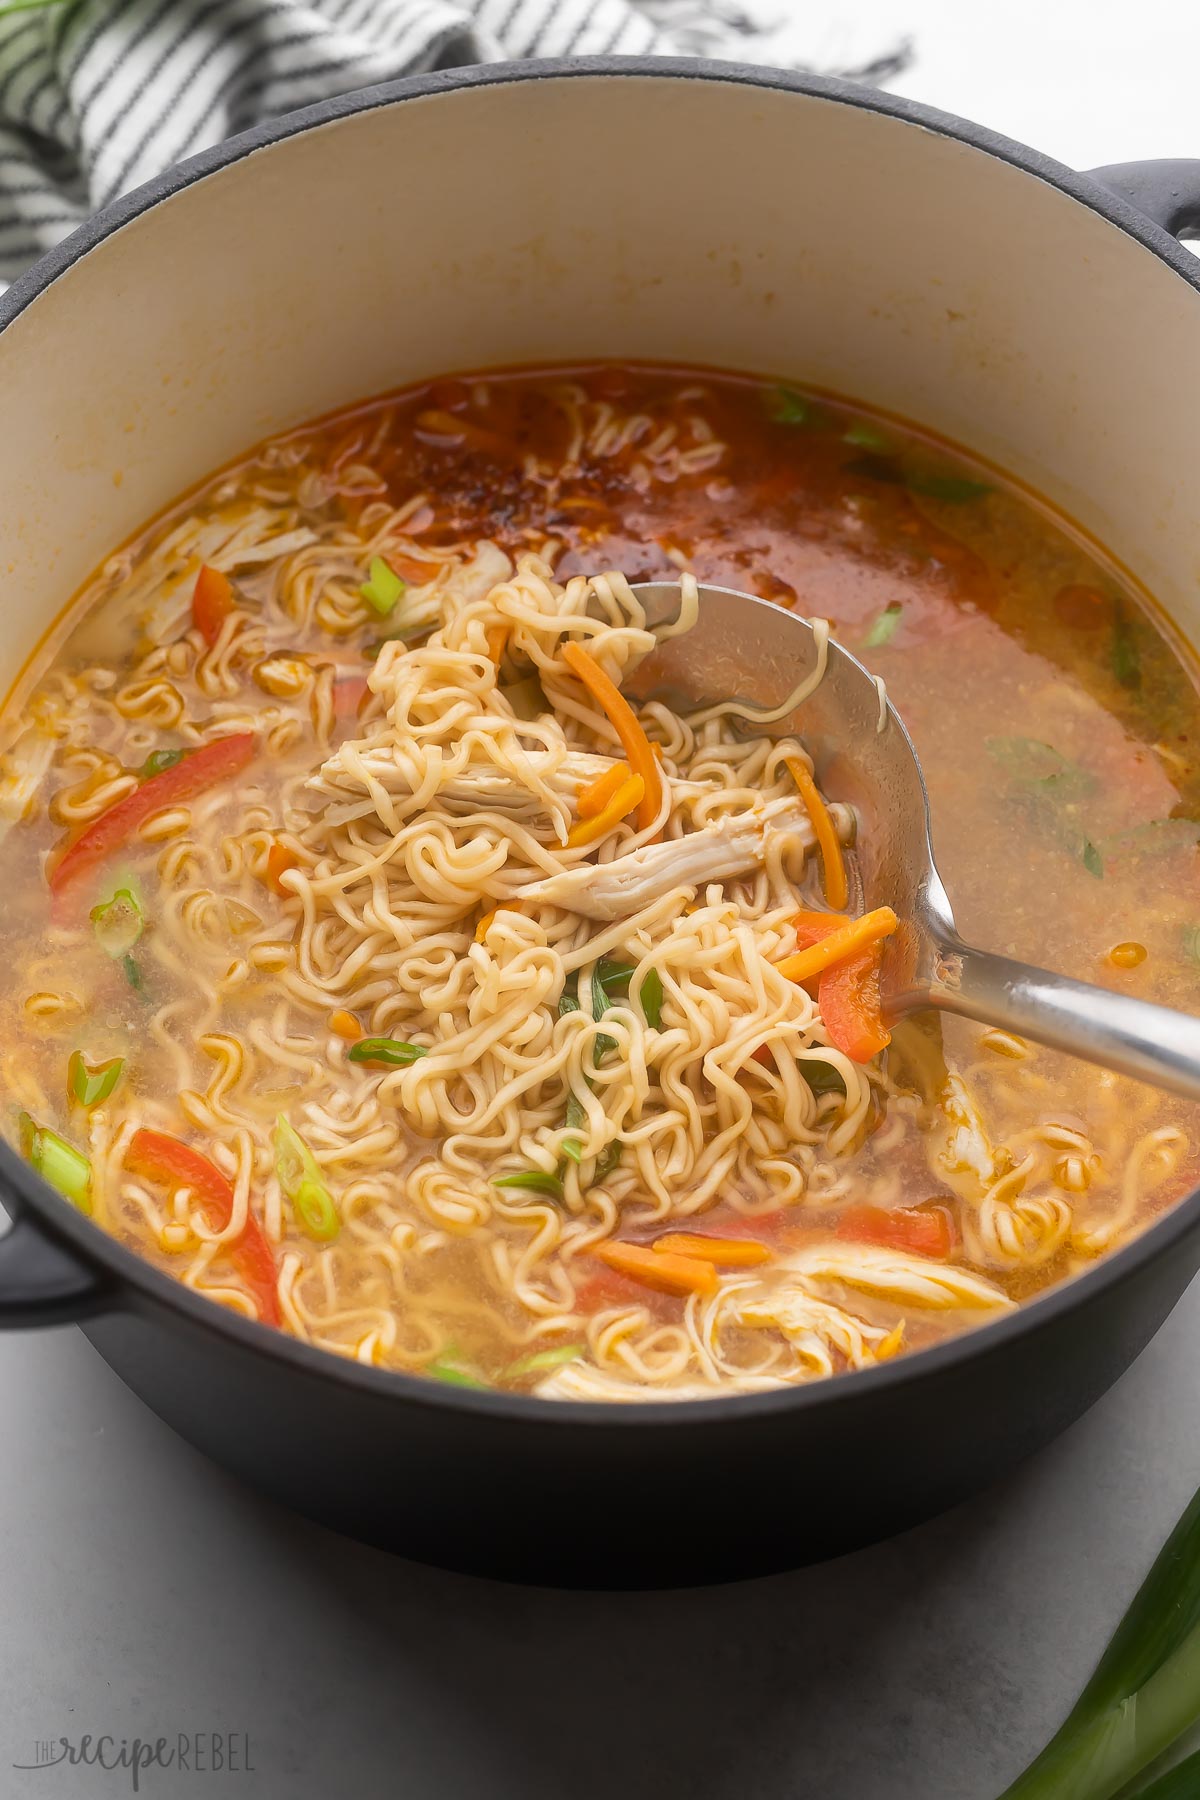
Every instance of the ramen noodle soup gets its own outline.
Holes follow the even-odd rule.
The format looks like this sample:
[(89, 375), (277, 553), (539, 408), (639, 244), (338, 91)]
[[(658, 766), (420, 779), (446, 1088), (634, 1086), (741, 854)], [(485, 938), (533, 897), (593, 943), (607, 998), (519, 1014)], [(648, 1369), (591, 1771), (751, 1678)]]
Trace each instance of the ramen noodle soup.
[[(804, 689), (767, 714), (724, 695), (679, 710), (638, 697), (637, 670), (660, 640), (694, 626), (697, 579), (740, 588), (813, 618), (820, 665), (829, 630), (885, 680), (925, 761), (940, 859), (963, 928), (976, 942), (1133, 994), (1192, 1008), (1200, 960), (1196, 883), (1200, 719), (1190, 667), (1125, 574), (1027, 492), (925, 435), (828, 398), (713, 372), (604, 366), (451, 379), (362, 406), (264, 445), (177, 505), (97, 571), (7, 703), (0, 803), (5, 844), (0, 1020), (7, 1133), (64, 1198), (159, 1269), (246, 1318), (359, 1362), (470, 1388), (509, 1388), (554, 1399), (680, 1399), (771, 1390), (878, 1364), (998, 1317), (1134, 1236), (1195, 1180), (1195, 1123), (1182, 1103), (996, 1030), (927, 1018), (887, 1031), (878, 984), (891, 910), (861, 906), (851, 810), (817, 789), (803, 737)], [(676, 616), (651, 624), (630, 583), (677, 581)]]

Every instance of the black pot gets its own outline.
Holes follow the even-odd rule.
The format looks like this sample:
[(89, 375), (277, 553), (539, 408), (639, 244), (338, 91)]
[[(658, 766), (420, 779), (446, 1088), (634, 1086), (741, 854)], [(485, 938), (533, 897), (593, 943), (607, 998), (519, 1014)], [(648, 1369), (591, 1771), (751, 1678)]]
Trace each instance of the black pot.
[[(966, 123), (851, 86), (760, 70), (685, 62), (590, 61), (482, 69), (399, 82), (283, 119), (180, 167), (87, 224), (0, 300), (0, 566), (6, 569), (0, 662), (14, 674), (69, 592), (116, 542), (190, 483), (258, 437), (355, 397), (455, 367), (602, 355), (658, 357), (767, 370), (873, 400), (991, 454), (1073, 512), (1149, 583), (1183, 634), (1192, 632), (1200, 466), (1200, 267), (1169, 234), (1200, 223), (1200, 163), (1144, 164), (1082, 177)], [(823, 1558), (899, 1529), (967, 1495), (1058, 1432), (1103, 1392), (1140, 1351), (1182, 1293), (1200, 1258), (1200, 1192), (1092, 1271), (975, 1333), (881, 1368), (791, 1391), (678, 1406), (601, 1407), (457, 1390), (345, 1362), (242, 1320), (180, 1286), (90, 1225), (0, 1145), (0, 1193), (16, 1222), (0, 1246), (0, 1324), (17, 1327), (78, 1319), (110, 1366), (170, 1424), (252, 1484), (328, 1525), (404, 1554), (483, 1573), (576, 1584), (663, 1585), (729, 1578)]]

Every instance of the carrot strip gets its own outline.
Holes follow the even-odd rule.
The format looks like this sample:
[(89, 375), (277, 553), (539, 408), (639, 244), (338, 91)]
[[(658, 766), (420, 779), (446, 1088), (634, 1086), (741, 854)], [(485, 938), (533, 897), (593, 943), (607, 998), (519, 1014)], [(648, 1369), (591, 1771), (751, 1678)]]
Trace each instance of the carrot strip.
[(776, 970), (787, 979), (800, 983), (810, 979), (831, 966), (862, 951), (872, 944), (892, 934), (898, 927), (897, 916), (890, 907), (881, 907), (841, 926), (816, 943), (775, 965)]
[(509, 634), (509, 628), (508, 624), (499, 623), (488, 628), (486, 634), (488, 653), (490, 660), (499, 668), (502, 659), (507, 645)]
[(568, 834), (567, 848), (572, 849), (596, 842), (622, 822), (630, 812), (642, 802), (644, 794), (644, 783), (641, 775), (632, 775), (619, 786), (615, 794), (602, 811), (591, 818), (578, 821)]
[(561, 644), (562, 659), (603, 709), (612, 724), (624, 751), (632, 773), (643, 778), (644, 792), (638, 807), (638, 828), (643, 831), (653, 824), (661, 808), (662, 784), (659, 767), (646, 734), (623, 695), (586, 649), (574, 640)]
[(227, 576), (206, 564), (202, 564), (197, 576), (193, 592), (192, 611), (193, 622), (210, 648), (217, 642), (223, 625), (233, 608), (233, 588)]
[(808, 769), (798, 758), (787, 758), (786, 762), (810, 819), (822, 860), (824, 894), (829, 905), (837, 911), (845, 907), (848, 897), (848, 885), (842, 848), (831, 815)]
[(483, 943), (492, 924), (500, 912), (509, 912), (520, 915), (522, 909), (518, 903), (508, 902), (494, 908), (482, 916), (477, 925), (474, 936), (474, 942)]
[[(232, 1184), (208, 1158), (185, 1143), (157, 1131), (142, 1128), (135, 1132), (126, 1151), (125, 1166), (134, 1174), (174, 1190), (187, 1186), (202, 1206), (211, 1229), (219, 1232), (228, 1225), (235, 1204)], [(279, 1327), (282, 1323), (277, 1287), (278, 1273), (273, 1250), (260, 1222), (249, 1211), (241, 1234), (225, 1246), (258, 1304), (261, 1321)]]
[(658, 1254), (674, 1254), (710, 1263), (718, 1267), (754, 1267), (770, 1260), (773, 1253), (768, 1246), (751, 1238), (729, 1238), (682, 1232), (665, 1234), (654, 1240), (652, 1248)]
[(613, 797), (623, 782), (629, 778), (632, 772), (625, 761), (617, 761), (605, 772), (579, 791), (576, 804), (579, 819), (589, 819), (599, 814)]
[(266, 866), (265, 881), (267, 886), (280, 896), (285, 896), (291, 891), (284, 887), (280, 878), (287, 871), (299, 866), (299, 858), (295, 852), (283, 844), (276, 842), (269, 847)]
[(711, 1293), (717, 1285), (716, 1271), (713, 1264), (685, 1256), (656, 1252), (646, 1247), (615, 1241), (595, 1245), (592, 1253), (610, 1268), (646, 1286), (672, 1293)]

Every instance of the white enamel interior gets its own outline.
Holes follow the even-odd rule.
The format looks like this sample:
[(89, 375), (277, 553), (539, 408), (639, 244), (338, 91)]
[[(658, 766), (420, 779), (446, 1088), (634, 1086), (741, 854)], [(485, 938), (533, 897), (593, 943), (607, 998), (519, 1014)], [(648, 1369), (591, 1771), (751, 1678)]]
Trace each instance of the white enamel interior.
[(826, 98), (663, 74), (517, 80), (396, 102), (262, 148), (175, 194), (105, 240), (55, 281), (0, 336), (0, 683), (6, 681), (88, 571), (130, 532), (198, 478), (264, 435), (359, 397), (445, 369), (601, 355), (702, 361), (814, 382), (928, 424), (1021, 474), (1097, 535), (1148, 585), (1190, 638), (1200, 635), (1200, 404), (1200, 294), (1118, 228), (1037, 177), (929, 130)]

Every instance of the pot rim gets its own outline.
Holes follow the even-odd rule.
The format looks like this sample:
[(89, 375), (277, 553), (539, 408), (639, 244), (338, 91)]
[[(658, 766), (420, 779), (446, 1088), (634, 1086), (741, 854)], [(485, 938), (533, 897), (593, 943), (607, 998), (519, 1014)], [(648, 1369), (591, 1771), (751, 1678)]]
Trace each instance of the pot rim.
[[(615, 1431), (748, 1424), (765, 1416), (870, 1399), (903, 1383), (945, 1375), (1057, 1320), (1126, 1280), (1186, 1238), (1200, 1223), (1200, 1186), (1128, 1244), (1004, 1316), (911, 1355), (847, 1375), (766, 1392), (688, 1401), (614, 1402), (544, 1400), (512, 1391), (459, 1389), (404, 1372), (363, 1365), (244, 1318), (158, 1269), (76, 1211), (0, 1139), (0, 1193), (12, 1198), (14, 1225), (29, 1214), (54, 1245), (102, 1275), (100, 1304), (115, 1286), (114, 1312), (122, 1310), (122, 1291), (182, 1315), (195, 1327), (311, 1376), (424, 1406), (555, 1429), (572, 1425)], [(873, 112), (965, 144), (1058, 189), (1123, 231), (1200, 293), (1200, 261), (1173, 236), (1104, 185), (1004, 135), (928, 106), (845, 80), (741, 63), (689, 58), (598, 57), (543, 59), (483, 65), (407, 77), (341, 95), (266, 122), (172, 167), (89, 218), (0, 294), (0, 333), (73, 266), (115, 233), (183, 190), (293, 136), (398, 102), (483, 87), (536, 80), (591, 77), (703, 80), (777, 90)]]

